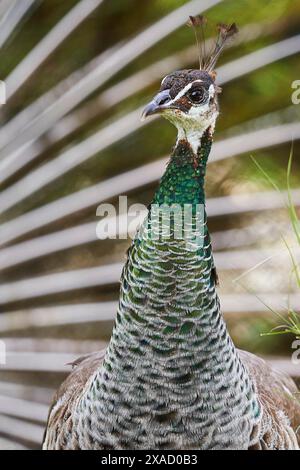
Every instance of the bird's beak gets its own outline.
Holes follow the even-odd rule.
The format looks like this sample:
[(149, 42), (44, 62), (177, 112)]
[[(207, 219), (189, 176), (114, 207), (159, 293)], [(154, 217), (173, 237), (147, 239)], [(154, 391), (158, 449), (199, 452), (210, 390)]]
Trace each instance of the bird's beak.
[(170, 99), (170, 95), (169, 90), (165, 90), (161, 92), (160, 92), (155, 96), (151, 102), (147, 104), (147, 105), (143, 111), (142, 116), (142, 120), (147, 119), (145, 118), (149, 116), (160, 112), (165, 109), (168, 109), (168, 102)]

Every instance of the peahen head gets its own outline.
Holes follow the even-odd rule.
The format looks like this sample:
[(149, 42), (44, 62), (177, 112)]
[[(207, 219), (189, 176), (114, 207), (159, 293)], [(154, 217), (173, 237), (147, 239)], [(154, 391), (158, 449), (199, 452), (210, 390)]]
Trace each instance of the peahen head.
[(186, 138), (192, 144), (194, 139), (198, 142), (200, 137), (207, 128), (214, 127), (218, 114), (218, 103), (217, 96), (219, 89), (216, 85), (213, 78), (207, 71), (201, 70), (179, 70), (165, 77), (162, 81), (160, 91), (146, 107), (143, 114), (144, 117), (158, 113), (169, 120), (177, 127), (180, 139)]
[[(227, 39), (237, 32), (235, 24), (229, 26), (222, 24), (218, 26), (219, 34), (215, 44), (214, 49), (208, 57), (205, 57), (199, 45), (199, 55), (200, 69), (189, 69), (176, 71), (168, 75), (162, 80), (159, 92), (145, 108), (143, 114), (143, 118), (155, 114), (160, 114), (174, 124), (178, 130), (178, 140), (187, 140), (196, 154), (201, 137), (207, 129), (213, 131), (218, 114), (218, 94), (222, 91), (215, 81), (216, 77), (214, 70), (217, 60), (227, 41)], [(190, 25), (194, 27), (198, 45), (200, 43), (197, 32), (199, 27), (202, 30), (205, 19), (201, 16), (197, 17), (190, 17)]]

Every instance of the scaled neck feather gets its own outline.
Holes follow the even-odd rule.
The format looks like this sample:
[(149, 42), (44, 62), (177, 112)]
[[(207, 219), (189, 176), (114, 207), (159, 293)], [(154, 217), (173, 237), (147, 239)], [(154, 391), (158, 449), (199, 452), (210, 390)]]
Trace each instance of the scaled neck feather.
[[(184, 240), (177, 240), (171, 235), (166, 239), (148, 237), (149, 231), (155, 226), (149, 212), (128, 253), (128, 259), (122, 274), (119, 306), (114, 330), (101, 368), (95, 373), (79, 401), (75, 421), (79, 442), (82, 448), (86, 434), (91, 436), (92, 447), (106, 449), (125, 449), (131, 446), (137, 449), (186, 449), (248, 449), (251, 430), (260, 418), (261, 411), (255, 390), (247, 371), (243, 365), (227, 331), (221, 312), (213, 274), (214, 268), (210, 239), (205, 219), (201, 245), (192, 250), (188, 249)], [(184, 139), (177, 142), (165, 173), (153, 200), (154, 204), (204, 204), (204, 182), (206, 165), (212, 142), (211, 132), (208, 128), (202, 136), (198, 150), (195, 154), (189, 142)]]
[(153, 203), (158, 204), (193, 204), (205, 204), (205, 192), (204, 188), (207, 163), (211, 148), (212, 142), (212, 133), (209, 127), (199, 138), (199, 144), (197, 152), (195, 153), (189, 141), (185, 138), (177, 141), (173, 151), (166, 170), (162, 178), (158, 189), (154, 197)]

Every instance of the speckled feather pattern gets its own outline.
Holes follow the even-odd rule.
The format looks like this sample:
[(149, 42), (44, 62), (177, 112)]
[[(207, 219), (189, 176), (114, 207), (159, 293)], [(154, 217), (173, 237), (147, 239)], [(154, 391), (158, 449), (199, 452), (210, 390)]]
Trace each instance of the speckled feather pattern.
[[(293, 395), (295, 391), (289, 380), (285, 383), (282, 378), (277, 380), (278, 388), (275, 398), (269, 390), (268, 400), (263, 396), (271, 383), (256, 376), (257, 358), (237, 351), (232, 342), (222, 316), (213, 273), (214, 264), (205, 215), (198, 240), (203, 240), (199, 245), (189, 250), (184, 240), (176, 240), (172, 233), (167, 240), (160, 237), (160, 226), (155, 227), (150, 212), (130, 248), (121, 279), (120, 299), (117, 317), (111, 340), (103, 360), (98, 358), (84, 361), (79, 366), (60, 393), (50, 413), (44, 448), (87, 449), (200, 449), (297, 448), (297, 441), (291, 426), (300, 425), (300, 407), (294, 399), (292, 412), (291, 399), (284, 398), (286, 391)], [(210, 132), (205, 132), (198, 154), (194, 155), (187, 142), (178, 142), (153, 202), (160, 204), (205, 204), (204, 181), (206, 164), (211, 145)], [(86, 367), (90, 367), (81, 386), (77, 385)], [(270, 369), (265, 365), (260, 365), (260, 371), (266, 375)], [(148, 235), (150, 230), (157, 230), (158, 240)], [(290, 424), (291, 413), (296, 420)]]
[(170, 94), (171, 98), (175, 98), (178, 93), (188, 84), (196, 80), (200, 80), (208, 87), (213, 84), (213, 80), (206, 72), (199, 70), (191, 69), (187, 69), (189, 70), (183, 69), (185, 70), (180, 70), (173, 73), (167, 76), (162, 82), (161, 86), (160, 91), (166, 90), (166, 89), (170, 90)]

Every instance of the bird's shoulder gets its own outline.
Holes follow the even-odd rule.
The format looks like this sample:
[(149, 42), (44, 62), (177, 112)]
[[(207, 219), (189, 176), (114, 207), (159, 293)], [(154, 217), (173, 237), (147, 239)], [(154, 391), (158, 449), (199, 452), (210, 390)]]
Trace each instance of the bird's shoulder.
[(263, 359), (246, 351), (238, 350), (243, 363), (248, 370), (251, 378), (255, 385), (262, 408), (262, 421), (256, 430), (257, 434), (257, 441), (254, 448), (278, 448), (295, 445), (300, 444), (300, 437), (297, 433), (300, 423), (300, 397), (298, 388), (293, 380), (288, 376), (282, 372), (274, 368)]
[[(49, 412), (46, 430), (44, 437), (44, 448), (53, 448), (54, 443), (57, 444), (69, 434), (72, 433), (74, 405), (81, 396), (87, 384), (94, 374), (102, 365), (105, 353), (105, 349), (89, 354), (80, 357), (70, 364), (72, 366), (72, 370), (60, 387), (54, 396)], [(64, 448), (64, 444), (62, 441), (60, 448)]]

